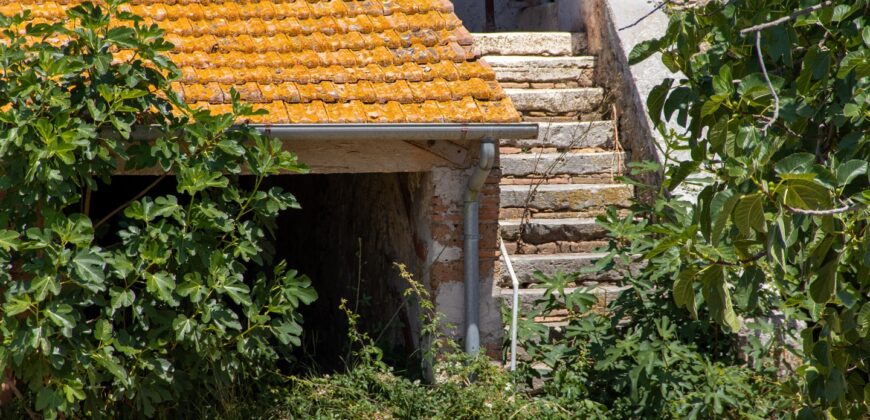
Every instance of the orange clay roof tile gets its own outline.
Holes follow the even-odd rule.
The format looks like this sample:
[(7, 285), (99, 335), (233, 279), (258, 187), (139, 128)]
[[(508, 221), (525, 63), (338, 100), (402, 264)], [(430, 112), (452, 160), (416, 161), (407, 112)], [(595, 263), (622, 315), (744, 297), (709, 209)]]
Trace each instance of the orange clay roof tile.
[(368, 104), (364, 105), (365, 112), (367, 118), (365, 122), (381, 123), (396, 122), (406, 122), (405, 114), (402, 105), (395, 101), (391, 101), (384, 104)]
[[(120, 8), (141, 15), (146, 23), (155, 23), (166, 32), (165, 38), (176, 46), (170, 54), (181, 70), (181, 77), (171, 85), (186, 102), (217, 112), (229, 112), (230, 89), (235, 89), (243, 100), (252, 103), (255, 109), (269, 110), (269, 115), (249, 117), (246, 121), (258, 123), (417, 122), (512, 122), (520, 120), (517, 112), (496, 81), (493, 70), (471, 52), (472, 37), (453, 12), (452, 1), (445, 0), (133, 0)], [(51, 22), (66, 19), (65, 11), (81, 0), (0, 0), (0, 14), (8, 16), (29, 9), (38, 21)], [(116, 63), (136, 58), (129, 51), (116, 51), (114, 57)], [(49, 41), (60, 46), (67, 38), (60, 37)]]
[(320, 123), (329, 121), (323, 102), (317, 101), (313, 102), (293, 104), (288, 102), (286, 105), (287, 112), (291, 123)]
[(432, 100), (421, 103), (405, 104), (401, 104), (401, 106), (406, 118), (406, 122), (411, 123), (421, 123), (426, 122), (441, 123), (448, 122), (444, 117), (440, 109), (435, 101)]
[(328, 103), (324, 105), (329, 121), (337, 123), (359, 123), (366, 122), (366, 112), (361, 102), (352, 100), (353, 101), (338, 103)]

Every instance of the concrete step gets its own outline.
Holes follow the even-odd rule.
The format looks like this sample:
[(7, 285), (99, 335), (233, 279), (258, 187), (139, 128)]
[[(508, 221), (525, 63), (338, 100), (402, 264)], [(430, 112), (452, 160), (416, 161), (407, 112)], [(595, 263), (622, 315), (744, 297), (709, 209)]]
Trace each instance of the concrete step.
[(606, 237), (606, 230), (600, 226), (591, 218), (578, 218), (544, 219), (530, 218), (525, 224), (525, 229), (520, 228), (524, 226), (521, 219), (500, 220), (499, 225), (502, 239), (506, 241), (518, 241), (521, 236), (524, 243), (539, 244), (560, 241), (592, 241), (601, 240)]
[[(530, 209), (540, 211), (572, 211), (585, 212), (602, 211), (609, 206), (624, 207), (630, 206), (633, 195), (633, 189), (631, 185), (617, 184), (547, 184), (538, 186), (528, 204)], [(524, 208), (531, 189), (529, 185), (505, 185), (500, 188), (500, 199), (502, 208)]]
[(500, 166), (503, 176), (514, 176), (519, 177), (533, 175), (557, 175), (561, 174), (574, 175), (585, 175), (620, 174), (627, 159), (626, 153), (622, 152), (576, 153), (566, 152), (568, 153), (530, 153), (504, 154), (500, 155)]
[(581, 86), (593, 86), (594, 76), (595, 56), (581, 56), (573, 57), (569, 56), (551, 57), (527, 56), (487, 56), (483, 59), (494, 69), (498, 82), (529, 83), (575, 83)]
[[(606, 255), (602, 253), (573, 253), (571, 254), (530, 254), (510, 255), (510, 259), (520, 284), (525, 287), (539, 283), (533, 275), (537, 270), (549, 277), (559, 271), (566, 274), (576, 273), (587, 267), (592, 266), (594, 262)], [(620, 277), (617, 273), (607, 272), (578, 275), (577, 281), (582, 283), (588, 281), (601, 282), (618, 280)], [(497, 278), (502, 286), (511, 284), (510, 276), (500, 259), (496, 265)]]
[(567, 150), (573, 148), (594, 148), (611, 149), (613, 145), (613, 123), (609, 121), (594, 121), (590, 122), (563, 122), (539, 123), (539, 133), (537, 139), (516, 139), (502, 140), (500, 145), (523, 148), (546, 147), (554, 147), (560, 150)]
[(502, 32), (498, 33), (474, 33), (474, 47), (479, 55), (530, 55), (553, 56), (567, 56), (579, 54), (586, 50), (586, 35), (582, 33), (556, 32)]
[(522, 89), (510, 88), (503, 90), (511, 99), (517, 110), (524, 114), (535, 116), (544, 116), (548, 115), (573, 117), (585, 113), (598, 111), (602, 105), (604, 92), (602, 88), (539, 89)]

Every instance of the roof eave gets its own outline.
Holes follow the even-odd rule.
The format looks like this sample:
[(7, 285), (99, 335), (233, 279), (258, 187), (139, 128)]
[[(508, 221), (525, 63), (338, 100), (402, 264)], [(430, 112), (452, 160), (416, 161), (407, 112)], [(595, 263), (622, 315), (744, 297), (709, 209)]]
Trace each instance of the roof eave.
[[(265, 135), (287, 141), (300, 140), (328, 141), (332, 140), (355, 141), (405, 141), (426, 140), (471, 141), (489, 139), (529, 139), (538, 137), (538, 124), (534, 123), (324, 123), (320, 124), (247, 124)], [(154, 127), (140, 127), (134, 129), (132, 136), (138, 139), (154, 139), (162, 134)]]

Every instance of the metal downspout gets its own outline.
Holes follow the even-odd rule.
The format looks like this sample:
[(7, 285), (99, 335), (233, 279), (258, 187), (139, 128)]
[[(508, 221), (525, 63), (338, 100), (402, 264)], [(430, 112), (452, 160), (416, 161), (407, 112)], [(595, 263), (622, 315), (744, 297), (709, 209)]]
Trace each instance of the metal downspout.
[(485, 182), (494, 164), (496, 151), (495, 139), (486, 138), (481, 141), (480, 158), (471, 175), (464, 196), (464, 211), (463, 215), (464, 235), (464, 254), (465, 318), (465, 352), (470, 355), (475, 355), (479, 352), (480, 346), (479, 321), (480, 317), (480, 289), (479, 258), (479, 193)]

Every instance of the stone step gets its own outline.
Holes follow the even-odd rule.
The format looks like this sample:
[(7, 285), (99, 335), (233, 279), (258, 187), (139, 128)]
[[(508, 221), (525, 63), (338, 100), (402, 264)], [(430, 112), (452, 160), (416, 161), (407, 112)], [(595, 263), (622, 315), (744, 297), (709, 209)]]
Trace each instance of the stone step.
[(520, 177), (532, 175), (582, 175), (621, 174), (624, 164), (627, 160), (627, 154), (622, 152), (576, 153), (566, 152), (568, 153), (530, 153), (504, 154), (500, 155), (500, 166), (503, 176), (513, 176)]
[(613, 123), (609, 121), (594, 121), (590, 122), (565, 122), (539, 123), (539, 133), (537, 139), (510, 139), (501, 141), (501, 145), (521, 148), (552, 147), (562, 150), (567, 150), (573, 148), (594, 148), (611, 149), (613, 145)]
[(602, 105), (604, 92), (601, 88), (540, 89), (522, 89), (511, 88), (503, 90), (511, 99), (516, 109), (522, 113), (566, 116), (573, 117), (584, 113), (597, 112)]
[[(539, 271), (545, 275), (551, 276), (558, 272), (567, 274), (580, 272), (584, 268), (592, 266), (594, 262), (606, 255), (602, 253), (567, 253), (565, 254), (528, 254), (510, 255), (510, 259), (520, 284), (525, 287), (531, 286), (539, 282), (534, 276), (535, 271)], [(602, 282), (619, 280), (620, 276), (616, 273), (610, 272), (595, 273), (578, 275), (577, 282)], [(496, 265), (497, 278), (500, 285), (511, 285), (510, 273), (503, 267), (503, 262), (500, 258)]]
[(582, 56), (572, 57), (568, 56), (554, 57), (524, 56), (487, 56), (483, 59), (494, 69), (498, 82), (521, 83), (574, 83), (580, 86), (593, 86), (594, 76), (595, 57), (589, 56)]
[(505, 247), (510, 254), (544, 254), (549, 255), (567, 253), (580, 253), (597, 252), (602, 249), (606, 249), (608, 245), (608, 241), (594, 240), (592, 241), (559, 241), (536, 244), (532, 244), (527, 242), (505, 242)]
[[(602, 285), (598, 285), (588, 290), (598, 299), (596, 308), (603, 309), (611, 302), (617, 298), (621, 293), (629, 288), (628, 286)], [(526, 313), (532, 311), (536, 302), (544, 299), (545, 293), (545, 289), (541, 288), (518, 289), (518, 298), (520, 313)], [(512, 288), (501, 288), (498, 295), (503, 305), (512, 308)], [(572, 287), (564, 289), (566, 294), (570, 294), (585, 288)], [(556, 313), (548, 314), (548, 318), (554, 317), (558, 317), (560, 313)], [(547, 323), (554, 322), (559, 322), (554, 320), (547, 320)], [(555, 292), (555, 296), (559, 296), (559, 292)]]
[(525, 229), (521, 229), (523, 221), (518, 219), (500, 220), (499, 225), (502, 239), (509, 242), (517, 241), (521, 237), (524, 242), (532, 244), (539, 244), (560, 241), (594, 241), (604, 239), (606, 235), (606, 230), (597, 224), (593, 218), (577, 218), (543, 219), (532, 218), (525, 222)]
[[(530, 209), (538, 211), (574, 211), (581, 212), (602, 211), (609, 206), (624, 207), (630, 206), (633, 195), (633, 189), (631, 185), (617, 184), (547, 184), (538, 186), (534, 191), (534, 195), (527, 205)], [(501, 208), (524, 208), (531, 189), (529, 185), (503, 185), (500, 189)]]
[(553, 56), (567, 56), (579, 54), (586, 50), (586, 35), (582, 33), (556, 32), (502, 32), (498, 33), (473, 33), (475, 52), (480, 55), (530, 55)]

